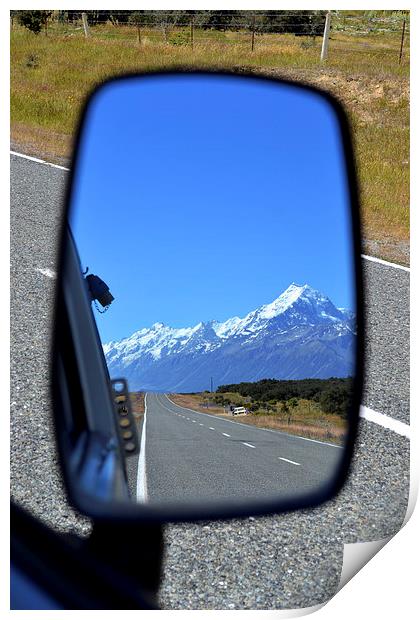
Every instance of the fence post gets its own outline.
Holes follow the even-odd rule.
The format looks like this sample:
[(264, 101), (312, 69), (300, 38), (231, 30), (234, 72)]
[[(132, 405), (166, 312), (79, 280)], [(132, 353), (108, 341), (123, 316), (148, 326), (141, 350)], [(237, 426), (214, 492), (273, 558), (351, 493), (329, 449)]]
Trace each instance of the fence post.
[(138, 45), (141, 45), (141, 38), (140, 25), (141, 24), (137, 23), (137, 39)]
[(327, 59), (328, 53), (329, 37), (331, 17), (331, 12), (327, 11), (326, 15), (325, 22), (324, 32), (320, 59), (323, 61)]
[(402, 33), (400, 50), (399, 57), (399, 64), (401, 64), (402, 58), (403, 49), (405, 33), (406, 19), (404, 18), (403, 22), (403, 26)]
[(251, 51), (254, 51), (255, 30), (255, 13), (252, 17), (252, 22), (251, 26), (252, 30), (251, 41)]
[(90, 36), (89, 26), (88, 25), (87, 16), (85, 12), (82, 12), (82, 20), (83, 24), (84, 32), (86, 38)]
[(191, 15), (190, 28), (190, 34), (191, 48), (194, 49), (194, 14)]

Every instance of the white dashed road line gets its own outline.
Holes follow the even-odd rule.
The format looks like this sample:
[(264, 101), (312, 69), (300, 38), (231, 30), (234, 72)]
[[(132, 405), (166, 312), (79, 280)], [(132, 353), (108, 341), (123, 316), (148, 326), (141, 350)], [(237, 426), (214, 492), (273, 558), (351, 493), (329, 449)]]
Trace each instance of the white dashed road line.
[(230, 437), (230, 435), (226, 433), (222, 433), (224, 436), (229, 437)]
[(243, 444), (251, 448), (255, 448), (255, 446), (251, 444), (246, 442), (242, 442)]
[(299, 467), (300, 463), (298, 463), (283, 457), (277, 457), (281, 460), (292, 464), (297, 465), (298, 465)]

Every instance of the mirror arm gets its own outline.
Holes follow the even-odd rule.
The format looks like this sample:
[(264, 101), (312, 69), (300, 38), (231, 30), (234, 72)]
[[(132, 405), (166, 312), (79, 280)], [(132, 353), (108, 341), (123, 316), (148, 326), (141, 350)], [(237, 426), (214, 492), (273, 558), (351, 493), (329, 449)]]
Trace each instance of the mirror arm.
[(93, 527), (91, 535), (86, 542), (87, 548), (99, 559), (112, 566), (114, 570), (118, 569), (119, 575), (124, 575), (138, 586), (142, 594), (153, 606), (157, 605), (157, 598), (162, 576), (163, 553), (164, 549), (163, 528), (160, 524), (124, 522), (118, 520), (108, 521), (93, 521)]

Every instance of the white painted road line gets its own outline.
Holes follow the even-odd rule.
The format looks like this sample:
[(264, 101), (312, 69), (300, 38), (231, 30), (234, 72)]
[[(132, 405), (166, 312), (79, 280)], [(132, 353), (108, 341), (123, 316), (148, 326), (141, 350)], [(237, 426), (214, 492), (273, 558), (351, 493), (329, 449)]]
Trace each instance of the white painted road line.
[(213, 427), (209, 427), (210, 430), (215, 430), (215, 428)]
[(298, 465), (299, 467), (300, 464), (291, 460), (287, 459), (288, 458), (278, 457), (280, 460), (296, 465)]
[(359, 415), (362, 418), (368, 421), (373, 422), (398, 434), (406, 437), (410, 439), (411, 435), (411, 430), (409, 425), (384, 414), (375, 411), (369, 408), (362, 405), (360, 408)]
[(242, 442), (243, 444), (251, 448), (255, 448), (255, 446), (251, 444), (246, 442)]
[(143, 420), (141, 439), (140, 450), (138, 461), (137, 480), (137, 485), (136, 494), (137, 502), (142, 503), (148, 502), (147, 491), (146, 468), (146, 427), (147, 405), (147, 394), (146, 392), (144, 401), (145, 409)]
[(222, 433), (224, 436), (229, 437), (230, 437), (230, 435), (226, 433)]
[(369, 261), (378, 263), (382, 265), (394, 268), (403, 270), (407, 272), (410, 272), (410, 268), (402, 265), (390, 262), (385, 260), (370, 256), (361, 254), (362, 258)]
[(60, 169), (65, 171), (69, 171), (71, 169), (62, 166), (45, 161), (37, 158), (22, 154), (17, 152), (11, 151), (10, 150), (10, 154), (18, 157), (42, 164), (52, 167)]

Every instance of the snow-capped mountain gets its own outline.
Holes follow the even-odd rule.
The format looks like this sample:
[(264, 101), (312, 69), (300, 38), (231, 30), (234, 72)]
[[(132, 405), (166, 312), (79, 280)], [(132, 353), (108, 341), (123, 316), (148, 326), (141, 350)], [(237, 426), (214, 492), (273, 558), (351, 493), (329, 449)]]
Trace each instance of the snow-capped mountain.
[(222, 384), (259, 380), (263, 378), (287, 379), (345, 377), (354, 373), (355, 351), (355, 315), (349, 310), (336, 307), (329, 298), (306, 284), (302, 286), (293, 283), (275, 300), (252, 311), (242, 318), (234, 317), (222, 322), (211, 321), (190, 327), (177, 329), (157, 322), (150, 328), (144, 328), (119, 341), (107, 343), (103, 346), (111, 377), (126, 377), (132, 390), (193, 392), (209, 389), (211, 376), (215, 387)]

